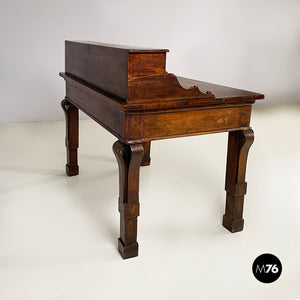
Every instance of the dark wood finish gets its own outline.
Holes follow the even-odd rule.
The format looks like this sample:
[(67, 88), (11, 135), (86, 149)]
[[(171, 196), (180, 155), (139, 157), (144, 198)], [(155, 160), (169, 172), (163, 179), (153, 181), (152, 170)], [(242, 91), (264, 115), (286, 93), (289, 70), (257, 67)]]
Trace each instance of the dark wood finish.
[[(99, 87), (108, 92), (112, 93), (118, 97), (122, 98), (126, 98), (127, 90), (126, 91), (127, 85), (127, 52), (121, 49), (106, 47), (100, 47), (93, 45), (69, 41), (65, 41), (65, 46), (65, 72), (73, 75), (84, 80), (88, 83), (96, 87)], [(107, 70), (107, 72), (99, 72), (99, 70)]]
[(160, 74), (164, 74), (166, 52), (169, 51), (164, 49), (145, 49), (141, 48), (135, 49), (131, 47), (123, 46), (115, 47), (117, 46), (91, 42), (87, 43), (71, 41), (65, 41), (65, 73), (73, 75), (85, 81), (94, 87), (99, 88), (121, 99), (126, 100), (127, 98), (128, 79), (134, 79), (145, 76), (154, 76)]
[(118, 249), (123, 259), (133, 257), (138, 255), (138, 244), (136, 240), (137, 234), (137, 218), (139, 215), (139, 170), (144, 154), (143, 144), (135, 144), (127, 145), (118, 141), (113, 144), (113, 150), (119, 166), (119, 201), (120, 223), (120, 237), (118, 241)]
[[(140, 106), (142, 110), (138, 110), (117, 100), (92, 88), (71, 76), (61, 73), (61, 75), (66, 81), (67, 99), (92, 118), (102, 125), (124, 143), (137, 143), (151, 140), (208, 133), (232, 131), (243, 129), (249, 126), (251, 112), (252, 94), (249, 95), (249, 102), (246, 98), (242, 91), (238, 94), (237, 90), (232, 91), (233, 95), (243, 95), (231, 98), (227, 97), (228, 92), (228, 88), (225, 89), (226, 93), (226, 98), (222, 97), (219, 90), (220, 97), (216, 99), (216, 103), (200, 103), (190, 106), (191, 102), (182, 102), (180, 107), (176, 102), (173, 107), (161, 108), (158, 104), (156, 110), (152, 107), (149, 109), (142, 104)], [(239, 97), (245, 98), (239, 102)], [(231, 100), (231, 103), (225, 102)]]
[(66, 92), (68, 101), (72, 103), (92, 118), (118, 137), (123, 136), (125, 131), (125, 127), (123, 126), (125, 122), (125, 114), (122, 110), (122, 105), (116, 100), (112, 99), (106, 95), (102, 94), (95, 90), (79, 82), (68, 76), (61, 74), (66, 80)]
[(215, 99), (214, 95), (209, 91), (205, 93), (201, 92), (197, 86), (192, 86), (186, 89), (182, 88), (177, 78), (174, 74), (166, 73), (168, 74), (161, 75), (151, 76), (133, 79), (128, 81), (127, 95), (127, 102), (130, 103), (143, 102), (147, 102), (159, 99), (161, 101), (187, 99)]
[[(163, 112), (159, 112), (150, 114), (146, 114), (138, 117), (136, 115), (128, 117), (129, 118), (127, 131), (125, 133), (126, 139), (132, 139), (138, 137), (142, 140), (169, 138), (169, 137), (193, 135), (207, 133), (215, 131), (220, 132), (237, 129), (238, 128), (245, 128), (249, 126), (250, 119), (251, 105), (245, 106), (225, 107), (216, 109), (216, 108), (197, 109), (191, 110), (175, 110), (169, 113)], [(136, 118), (141, 120), (138, 127), (133, 125), (137, 123)]]
[(150, 144), (153, 140), (221, 132), (229, 132), (226, 184), (227, 197), (225, 214), (223, 218), (223, 225), (232, 232), (240, 231), (243, 227), (243, 202), (246, 191), (245, 175), (247, 154), (253, 140), (253, 133), (250, 127), (251, 108), (254, 102), (265, 97), (261, 94), (237, 89), (176, 76), (165, 70), (167, 49), (153, 49), (114, 45), (92, 42), (80, 42), (66, 41), (66, 60), (65, 73), (59, 73), (66, 80), (66, 97), (62, 105), (66, 114), (67, 134), (66, 142), (68, 155), (67, 168), (68, 175), (78, 175), (77, 155), (78, 141), (78, 109), (80, 109), (117, 137), (119, 141), (114, 144), (113, 148), (119, 165), (120, 183), (119, 209), (121, 216), (121, 230), (119, 242), (119, 250), (123, 258), (135, 257), (138, 252), (138, 244), (136, 239), (137, 219), (139, 212), (139, 167), (150, 164)]
[(131, 53), (128, 57), (128, 79), (131, 80), (144, 77), (162, 75), (168, 74), (165, 70), (166, 62), (166, 57), (165, 53), (149, 53), (142, 55), (139, 53)]
[(228, 145), (227, 164), (225, 188), (227, 193), (226, 198), (226, 205), (225, 214), (223, 217), (223, 226), (233, 233), (238, 231), (242, 231), (244, 223), (243, 216), (244, 195), (246, 194), (247, 183), (245, 181), (246, 167), (248, 152), (254, 140), (254, 134), (253, 130), (249, 128), (250, 129), (231, 132), (229, 133), (228, 140)]
[(76, 107), (66, 99), (65, 99), (60, 103), (65, 113), (66, 126), (66, 130), (65, 145), (67, 149), (67, 155), (66, 174), (69, 176), (79, 175), (79, 167), (77, 161), (77, 152), (79, 141), (79, 117), (78, 108)]
[[(175, 75), (167, 73), (165, 69), (166, 54), (167, 50), (141, 50), (135, 51), (122, 46), (121, 48), (105, 46), (101, 44), (90, 44), (70, 41), (66, 41), (65, 46), (66, 55), (65, 68), (65, 72), (83, 80), (87, 83), (108, 93), (128, 103), (145, 102), (155, 100), (193, 99), (206, 98), (214, 98), (214, 95), (208, 91), (203, 94), (196, 85), (187, 89), (182, 88)], [(101, 70), (105, 70), (105, 72), (98, 72)]]
[(215, 96), (217, 103), (223, 102), (227, 104), (231, 103), (235, 104), (241, 102), (239, 103), (244, 103), (248, 101), (254, 100), (263, 99), (265, 95), (257, 93), (225, 86), (195, 80), (177, 76), (178, 80), (180, 84), (183, 88), (187, 88), (193, 85), (197, 87), (204, 92), (211, 91)]

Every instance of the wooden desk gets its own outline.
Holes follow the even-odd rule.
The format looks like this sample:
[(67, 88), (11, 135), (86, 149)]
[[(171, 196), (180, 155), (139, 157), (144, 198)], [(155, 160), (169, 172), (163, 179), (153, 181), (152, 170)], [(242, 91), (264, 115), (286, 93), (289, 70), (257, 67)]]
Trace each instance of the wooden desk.
[(243, 215), (243, 205), (246, 188), (245, 176), (248, 151), (255, 137), (250, 126), (251, 107), (255, 100), (263, 99), (264, 95), (180, 77), (165, 71), (167, 49), (156, 49), (140, 48), (91, 42), (83, 42), (65, 41), (65, 73), (59, 73), (66, 80), (66, 98), (61, 102), (66, 118), (66, 137), (67, 157), (66, 172), (68, 176), (78, 175), (79, 169), (77, 162), (78, 134), (78, 108), (84, 112), (118, 138), (113, 148), (119, 167), (119, 191), (120, 237), (118, 241), (118, 249), (124, 259), (138, 255), (137, 230), (137, 218), (139, 214), (139, 168), (150, 164), (150, 144), (153, 140), (221, 132), (229, 132), (225, 190), (227, 191), (225, 212), (222, 225), (232, 232), (242, 231), (244, 223)]

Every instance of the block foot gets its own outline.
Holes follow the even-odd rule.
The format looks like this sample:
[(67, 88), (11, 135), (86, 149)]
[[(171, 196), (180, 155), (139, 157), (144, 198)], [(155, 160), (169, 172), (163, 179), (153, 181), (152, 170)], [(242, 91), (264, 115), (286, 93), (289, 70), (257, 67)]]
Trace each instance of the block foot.
[(78, 165), (72, 166), (66, 165), (66, 174), (69, 176), (74, 176), (79, 174), (79, 167)]
[(236, 220), (234, 221), (230, 219), (225, 215), (223, 215), (223, 226), (227, 229), (232, 233), (238, 232), (243, 230), (244, 224), (244, 220)]
[(151, 162), (151, 158), (149, 157), (145, 159), (144, 158), (141, 164), (141, 166), (149, 166)]
[(118, 248), (119, 252), (124, 260), (125, 259), (126, 259), (138, 256), (138, 243), (136, 242), (132, 244), (128, 245), (124, 245), (121, 239), (119, 237), (118, 242)]

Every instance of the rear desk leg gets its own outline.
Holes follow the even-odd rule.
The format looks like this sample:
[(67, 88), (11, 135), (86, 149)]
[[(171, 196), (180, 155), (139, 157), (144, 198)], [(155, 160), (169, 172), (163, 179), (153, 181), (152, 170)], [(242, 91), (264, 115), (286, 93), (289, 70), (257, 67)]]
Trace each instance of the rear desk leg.
[(245, 179), (246, 167), (248, 152), (254, 140), (254, 133), (252, 129), (245, 130), (241, 130), (232, 132), (229, 132), (228, 141), (227, 166), (226, 171), (226, 176), (225, 189), (227, 193), (226, 198), (226, 205), (225, 214), (223, 217), (223, 226), (233, 233), (243, 230), (244, 221), (243, 218), (243, 212), (244, 196), (246, 193), (247, 182), (246, 184)]
[(71, 103), (65, 99), (60, 103), (63, 109), (65, 114), (66, 126), (66, 133), (65, 144), (67, 148), (67, 155), (66, 174), (69, 176), (79, 175), (79, 167), (77, 161), (77, 153), (79, 134), (79, 116), (78, 109)]
[(118, 141), (113, 144), (113, 150), (118, 162), (119, 168), (119, 201), (120, 223), (120, 237), (118, 241), (118, 249), (123, 259), (134, 257), (138, 255), (138, 244), (136, 240), (137, 234), (137, 218), (139, 215), (139, 172), (144, 153), (143, 144), (124, 144)]
[(143, 159), (141, 163), (141, 166), (146, 166), (150, 165), (151, 158), (150, 156), (150, 152), (151, 142), (149, 141), (150, 142), (145, 142), (143, 143), (144, 149), (144, 154)]

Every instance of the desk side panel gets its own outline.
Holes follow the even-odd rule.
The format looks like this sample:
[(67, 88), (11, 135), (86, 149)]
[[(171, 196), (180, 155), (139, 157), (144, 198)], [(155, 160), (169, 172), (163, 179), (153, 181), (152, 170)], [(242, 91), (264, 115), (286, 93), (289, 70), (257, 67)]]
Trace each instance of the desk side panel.
[(143, 77), (154, 76), (168, 74), (165, 70), (166, 60), (166, 53), (129, 53), (128, 70), (128, 79), (142, 78)]
[(96, 45), (80, 43), (69, 41), (65, 41), (65, 72), (74, 76), (90, 84), (122, 99), (126, 99), (127, 95), (128, 58), (128, 52), (121, 49), (104, 47)]
[(244, 106), (220, 107), (201, 108), (190, 110), (173, 111), (153, 113), (141, 115), (126, 115), (126, 140), (152, 140), (176, 137), (202, 134), (238, 130), (242, 128), (248, 128), (250, 125), (251, 105)]
[(125, 116), (123, 112), (119, 110), (115, 104), (114, 106), (114, 101), (104, 96), (102, 96), (98, 93), (93, 94), (93, 91), (82, 86), (70, 83), (67, 83), (66, 88), (66, 95), (69, 101), (105, 128), (113, 134), (118, 138), (122, 137), (124, 136), (125, 120)]

